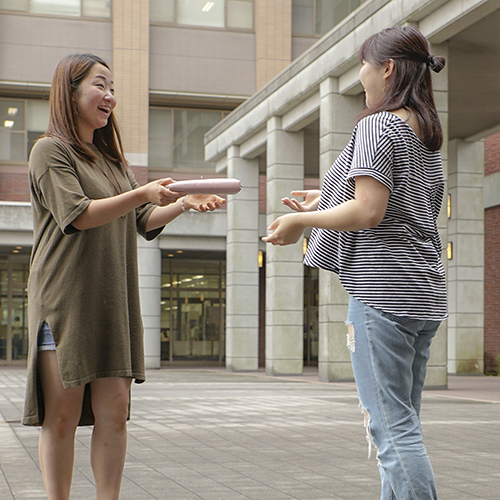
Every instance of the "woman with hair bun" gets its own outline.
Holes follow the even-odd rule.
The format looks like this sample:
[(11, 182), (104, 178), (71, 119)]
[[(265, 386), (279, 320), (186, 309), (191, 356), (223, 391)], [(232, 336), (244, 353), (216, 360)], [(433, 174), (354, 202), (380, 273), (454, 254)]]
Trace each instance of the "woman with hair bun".
[(349, 142), (325, 176), (321, 191), (294, 191), (292, 195), (305, 197), (303, 202), (285, 197), (282, 202), (297, 212), (277, 218), (268, 228), (271, 233), (262, 239), (277, 246), (298, 242), (306, 228), (313, 228), (304, 261), (306, 265), (335, 272), (349, 295), (347, 336), (358, 393), (364, 414), (368, 441), (376, 444), (381, 481), (381, 500), (435, 500), (437, 496), (433, 470), (423, 441), (419, 413), (431, 342), (440, 324), (447, 316), (445, 272), (441, 259), (442, 246), (436, 221), (442, 205), (445, 183), (440, 152), (443, 136), (433, 97), (431, 71), (439, 72), (445, 64), (444, 58), (431, 54), (429, 41), (416, 29), (408, 26), (389, 28), (373, 35), (362, 44), (359, 54), (361, 62), (360, 80), (365, 90), (366, 108), (362, 113)]

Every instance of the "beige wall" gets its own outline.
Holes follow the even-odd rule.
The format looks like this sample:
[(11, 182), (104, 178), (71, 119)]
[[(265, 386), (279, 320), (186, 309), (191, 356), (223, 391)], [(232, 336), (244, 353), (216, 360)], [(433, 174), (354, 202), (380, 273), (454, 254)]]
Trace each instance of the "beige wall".
[(256, 44), (256, 85), (258, 90), (262, 87), (289, 65), (292, 59), (291, 21), (291, 0), (255, 0), (255, 22)]
[(199, 93), (204, 94), (252, 95), (255, 91), (255, 33), (212, 30), (208, 29), (152, 25), (150, 31), (151, 35), (150, 72), (150, 89), (155, 90)]
[(6, 14), (2, 13), (0, 17), (0, 81), (46, 83), (50, 83), (57, 63), (65, 56), (72, 53), (91, 52), (112, 63), (112, 25), (110, 21), (93, 21), (42, 16)]
[(147, 168), (149, 99), (149, 0), (113, 0), (113, 72), (115, 84), (118, 90), (118, 105), (115, 111), (122, 130), (123, 146), (131, 164), (137, 167)]

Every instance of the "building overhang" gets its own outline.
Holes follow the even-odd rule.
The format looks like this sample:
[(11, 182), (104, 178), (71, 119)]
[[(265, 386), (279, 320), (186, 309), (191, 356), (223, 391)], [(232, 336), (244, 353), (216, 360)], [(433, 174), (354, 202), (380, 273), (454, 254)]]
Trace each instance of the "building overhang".
[[(444, 44), (448, 53), (449, 89), (448, 116), (449, 138), (478, 140), (498, 130), (500, 123), (500, 100), (493, 97), (500, 94), (500, 0), (434, 0), (428, 1), (406, 0), (373, 0), (364, 3), (355, 11), (285, 69), (258, 92), (244, 102), (205, 135), (205, 153), (207, 161), (217, 161), (219, 172), (225, 168), (227, 149), (236, 145), (251, 158), (265, 150), (265, 130), (267, 121), (274, 116), (281, 116), (285, 123), (290, 123), (289, 131), (299, 130), (318, 114), (321, 82), (329, 78), (335, 81), (336, 91), (343, 95), (359, 95), (362, 91), (358, 75), (359, 70), (358, 51), (363, 41), (372, 34), (390, 26), (408, 23), (415, 25), (425, 34), (434, 46)], [(435, 51), (439, 55), (439, 46)]]

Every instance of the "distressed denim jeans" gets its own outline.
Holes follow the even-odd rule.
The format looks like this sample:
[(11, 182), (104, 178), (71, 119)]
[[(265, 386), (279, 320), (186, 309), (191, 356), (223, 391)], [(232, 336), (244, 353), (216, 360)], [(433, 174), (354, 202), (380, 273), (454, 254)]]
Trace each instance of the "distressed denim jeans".
[(381, 481), (381, 500), (436, 500), (437, 494), (433, 470), (424, 445), (419, 417), (421, 398), (432, 339), (435, 335), (440, 322), (419, 320), (391, 315), (366, 305), (350, 296), (347, 322), (348, 330), (348, 344), (361, 407), (364, 411), (368, 442), (372, 440), (378, 451), (377, 455)]

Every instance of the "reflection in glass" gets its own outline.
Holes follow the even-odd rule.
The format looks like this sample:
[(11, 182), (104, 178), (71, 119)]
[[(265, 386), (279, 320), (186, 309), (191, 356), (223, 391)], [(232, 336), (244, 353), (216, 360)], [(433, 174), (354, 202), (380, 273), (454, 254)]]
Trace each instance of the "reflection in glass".
[(174, 169), (191, 170), (195, 169), (200, 170), (215, 169), (215, 163), (205, 161), (204, 140), (204, 134), (220, 121), (222, 112), (216, 111), (188, 110), (174, 110)]
[(111, 0), (83, 0), (83, 15), (91, 17), (102, 17), (109, 18), (111, 15)]
[(362, 4), (364, 0), (316, 0), (316, 34), (323, 35), (339, 23)]
[(21, 11), (27, 11), (28, 9), (28, 0), (0, 0), (0, 9), (4, 10)]
[(293, 0), (292, 5), (292, 34), (308, 34), (310, 35), (315, 34), (314, 11), (314, 0)]
[(253, 17), (254, 7), (253, 2), (249, 1), (235, 0), (228, 0), (227, 7), (228, 10), (227, 15), (227, 25), (232, 28), (251, 29), (253, 28)]
[(30, 0), (29, 5), (29, 9), (32, 13), (56, 15), (79, 16), (81, 15), (81, 5), (80, 0)]
[(178, 10), (178, 24), (203, 26), (218, 27), (224, 27), (225, 23), (225, 0), (183, 0), (178, 2), (177, 6)]
[(172, 170), (172, 146), (173, 142), (172, 133), (172, 109), (150, 108), (149, 117), (149, 163), (150, 169), (159, 169)]
[(150, 0), (150, 19), (152, 22), (156, 22), (175, 23), (175, 0)]

